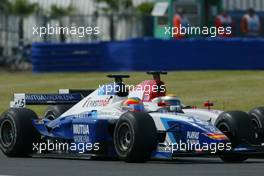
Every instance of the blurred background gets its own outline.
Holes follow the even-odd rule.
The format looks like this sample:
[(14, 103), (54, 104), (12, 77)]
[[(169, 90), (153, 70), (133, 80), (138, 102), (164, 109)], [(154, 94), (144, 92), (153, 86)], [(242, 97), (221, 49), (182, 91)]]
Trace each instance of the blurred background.
[[(33, 72), (58, 71), (117, 71), (157, 69), (172, 70), (233, 69), (264, 69), (264, 63), (259, 63), (257, 59), (263, 56), (261, 49), (263, 45), (261, 37), (264, 33), (262, 26), (264, 18), (264, 0), (0, 0), (0, 62), (1, 68), (7, 67), (8, 69), (17, 70), (31, 69), (31, 63), (33, 63)], [(232, 35), (225, 35), (219, 36), (213, 41), (207, 36), (194, 35), (177, 37), (170, 37), (165, 34), (164, 27), (173, 27), (187, 22), (192, 26), (214, 26), (218, 27), (232, 26)], [(71, 26), (99, 26), (100, 35), (87, 35), (83, 38), (76, 35), (45, 35), (41, 37), (33, 34), (33, 27), (39, 27), (48, 25)], [(211, 57), (226, 58), (224, 54), (219, 56), (215, 53), (225, 53), (230, 64), (211, 61)], [(194, 64), (186, 67), (190, 63), (181, 61), (193, 59), (203, 59), (206, 66)], [(153, 60), (159, 60), (163, 59), (162, 64), (158, 61), (148, 67), (145, 65)], [(234, 57), (242, 57), (239, 64)], [(207, 53), (204, 49), (209, 47), (211, 51)], [(241, 46), (246, 53), (241, 53)], [(234, 61), (230, 63), (231, 54)], [(194, 56), (189, 53), (196, 53)], [(247, 48), (249, 43), (251, 47)]]
[[(132, 76), (128, 83), (135, 84), (150, 77), (138, 71), (161, 70), (176, 71), (163, 78), (167, 85), (169, 91), (181, 96), (187, 104), (202, 104), (203, 101), (210, 100), (214, 101), (219, 109), (239, 109), (248, 110), (253, 107), (263, 105), (264, 87), (264, 72), (259, 70), (264, 70), (264, 41), (263, 37), (264, 31), (264, 0), (0, 0), (0, 111), (7, 107), (13, 92), (53, 92), (60, 88), (95, 88), (103, 82), (109, 81), (105, 76), (106, 72), (121, 71)], [(232, 35), (224, 34), (213, 38), (206, 35), (185, 35), (169, 37), (164, 31), (165, 27), (176, 27), (187, 23), (191, 26), (208, 27), (232, 27)], [(75, 35), (34, 35), (33, 27), (47, 27), (48, 25), (53, 26), (72, 27), (99, 27), (100, 33), (96, 35), (86, 35), (82, 37)]]

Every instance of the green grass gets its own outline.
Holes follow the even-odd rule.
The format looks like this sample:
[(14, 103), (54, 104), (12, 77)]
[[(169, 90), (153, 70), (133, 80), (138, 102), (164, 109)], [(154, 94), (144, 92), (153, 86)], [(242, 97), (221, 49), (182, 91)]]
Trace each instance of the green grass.
[[(242, 110), (247, 111), (253, 107), (260, 106), (264, 106), (264, 71), (189, 71), (183, 72), (171, 72), (166, 76), (162, 76), (162, 80), (166, 83), (167, 87), (169, 93), (174, 93), (180, 97), (185, 104), (201, 107), (204, 101), (209, 100), (213, 101), (216, 109), (233, 110)], [(0, 112), (2, 112), (8, 108), (9, 102), (12, 98), (13, 93), (19, 93), (23, 92), (32, 93), (51, 93), (56, 91), (61, 88), (97, 88), (101, 84), (113, 81), (104, 76), (109, 73), (65, 73), (43, 74), (33, 74), (29, 72), (10, 72), (0, 71)], [(126, 80), (126, 83), (131, 84), (136, 84), (151, 77), (142, 72), (129, 72), (131, 78)], [(33, 106), (40, 115), (42, 113), (45, 107), (39, 107)]]

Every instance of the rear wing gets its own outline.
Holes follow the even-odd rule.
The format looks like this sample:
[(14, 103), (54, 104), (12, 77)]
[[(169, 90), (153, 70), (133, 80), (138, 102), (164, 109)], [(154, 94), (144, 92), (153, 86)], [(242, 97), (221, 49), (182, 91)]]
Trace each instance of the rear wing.
[(75, 104), (82, 100), (85, 97), (92, 93), (95, 90), (86, 90), (68, 89), (60, 89), (57, 93), (43, 94), (39, 94), (15, 93), (14, 96), (13, 101), (10, 102), (10, 107), (13, 108), (25, 108), (27, 104), (28, 105), (44, 105), (63, 104)]

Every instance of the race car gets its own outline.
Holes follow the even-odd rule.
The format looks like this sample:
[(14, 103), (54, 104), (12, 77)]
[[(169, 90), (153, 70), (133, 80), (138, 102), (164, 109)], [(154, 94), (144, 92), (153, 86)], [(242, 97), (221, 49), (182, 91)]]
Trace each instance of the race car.
[[(165, 72), (153, 71), (146, 73), (153, 75), (153, 80), (148, 80), (144, 81), (137, 85), (137, 87), (142, 87), (146, 85), (158, 85), (159, 89), (164, 91), (157, 91), (159, 92), (151, 91), (152, 92), (146, 91), (134, 91), (130, 92), (130, 96), (134, 96), (139, 98), (146, 102), (153, 102), (157, 103), (161, 107), (166, 107), (170, 110), (177, 109), (183, 113), (189, 115), (194, 116), (200, 120), (205, 121), (209, 121), (213, 124), (231, 139), (235, 139), (231, 142), (236, 143), (240, 143), (235, 141), (245, 140), (253, 144), (262, 145), (264, 144), (264, 107), (258, 107), (252, 109), (247, 113), (240, 111), (234, 111), (224, 112), (223, 110), (219, 110), (211, 109), (212, 106), (214, 106), (213, 102), (207, 101), (204, 104), (204, 109), (193, 106), (188, 106), (184, 105), (178, 97), (172, 94), (166, 94), (166, 87), (159, 76), (168, 74)], [(244, 129), (239, 131), (239, 128)], [(244, 135), (239, 134), (244, 132)], [(244, 128), (241, 126), (248, 126)], [(244, 122), (244, 125), (240, 124)], [(235, 127), (240, 126), (241, 127)], [(254, 132), (254, 134), (251, 133)]]
[[(57, 156), (92, 157), (103, 157), (116, 158), (128, 162), (145, 162), (152, 159), (173, 159), (179, 156), (190, 156), (215, 155), (227, 162), (241, 162), (254, 155), (263, 154), (263, 139), (257, 140), (262, 128), (254, 127), (253, 116), (240, 111), (233, 111), (225, 112), (208, 109), (193, 109), (188, 106), (184, 106), (179, 99), (167, 101), (165, 84), (160, 80), (160, 75), (166, 72), (148, 72), (154, 76), (154, 80), (146, 80), (141, 83), (133, 90), (129, 90), (123, 82), (123, 78), (128, 78), (128, 75), (108, 75), (116, 80), (112, 83), (106, 84), (93, 91), (86, 91), (86, 95), (78, 91), (61, 90), (58, 94), (14, 94), (14, 100), (10, 104), (11, 108), (1, 115), (0, 124), (0, 147), (3, 153), (9, 157), (40, 156), (49, 156), (53, 154)], [(26, 105), (34, 104), (69, 105), (69, 109), (58, 116), (50, 116), (38, 117), (34, 111), (27, 109)], [(155, 87), (155, 89), (143, 89), (146, 87)]]

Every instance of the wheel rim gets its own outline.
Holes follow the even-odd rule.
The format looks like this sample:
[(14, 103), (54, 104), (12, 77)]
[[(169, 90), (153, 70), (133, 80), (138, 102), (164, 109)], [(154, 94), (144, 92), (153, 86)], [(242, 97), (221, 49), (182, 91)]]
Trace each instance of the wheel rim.
[(14, 129), (12, 124), (13, 123), (8, 120), (6, 120), (2, 122), (1, 127), (1, 136), (2, 144), (7, 147), (11, 145), (14, 139)]
[(259, 141), (259, 136), (258, 129), (261, 127), (257, 119), (256, 118), (255, 116), (252, 120), (254, 129), (254, 135), (257, 141), (258, 139)]
[(122, 123), (118, 129), (118, 136), (117, 141), (118, 147), (122, 152), (123, 150), (123, 152), (128, 150), (131, 146), (132, 142), (132, 135), (130, 127), (127, 123), (123, 123), (123, 125)]
[(47, 112), (45, 116), (46, 119), (53, 120), (55, 119), (55, 116), (53, 112)]
[(229, 139), (230, 140), (232, 140), (232, 133), (229, 126), (227, 126), (229, 125), (225, 123), (221, 123), (218, 125), (218, 129), (226, 135)]

